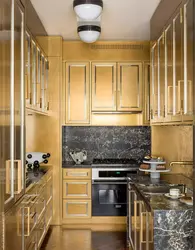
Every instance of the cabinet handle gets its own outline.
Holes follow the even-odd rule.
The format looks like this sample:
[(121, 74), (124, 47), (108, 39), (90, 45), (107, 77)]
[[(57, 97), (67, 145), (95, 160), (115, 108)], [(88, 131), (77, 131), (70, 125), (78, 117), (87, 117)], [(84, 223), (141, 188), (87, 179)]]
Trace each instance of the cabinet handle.
[(42, 98), (40, 98), (40, 108), (42, 108)]
[(143, 238), (145, 237), (143, 235), (144, 231), (144, 226), (143, 225), (144, 221), (143, 220), (145, 219), (143, 219), (145, 215), (146, 218), (147, 214), (146, 212), (142, 212), (140, 216), (140, 239), (141, 243), (147, 243), (147, 239), (145, 242)]
[(32, 93), (29, 93), (30, 98), (29, 99), (29, 103), (32, 104)]
[(163, 116), (166, 117), (166, 106), (164, 104)]
[[(21, 160), (14, 160), (14, 163), (18, 164), (17, 165), (17, 190), (13, 192), (16, 194), (20, 194), (22, 190), (22, 167)], [(11, 160), (7, 160), (6, 163), (6, 193), (9, 194), (10, 194), (11, 190), (10, 192), (10, 171), (11, 165), (10, 167)]]
[(182, 25), (183, 21), (183, 10), (184, 9), (180, 8), (180, 22)]
[(47, 105), (47, 109), (49, 112), (49, 101)]
[(151, 109), (151, 119), (153, 119), (154, 118), (153, 109)]
[(79, 176), (84, 177), (88, 176), (88, 172), (66, 172), (66, 175), (69, 176), (74, 176), (74, 177), (78, 176), (81, 177)]
[[(30, 236), (31, 232), (32, 232), (36, 224), (36, 221), (34, 224), (31, 229), (31, 226), (30, 228), (31, 223), (31, 219), (35, 218), (37, 214), (36, 212), (35, 212), (31, 214), (30, 211), (30, 207), (25, 207), (24, 210), (24, 221), (26, 216), (27, 218), (27, 229), (26, 234), (24, 231), (24, 236), (28, 236), (26, 237)], [(26, 213), (25, 214), (25, 210), (27, 210), (27, 213)], [(27, 214), (27, 216), (25, 215)]]

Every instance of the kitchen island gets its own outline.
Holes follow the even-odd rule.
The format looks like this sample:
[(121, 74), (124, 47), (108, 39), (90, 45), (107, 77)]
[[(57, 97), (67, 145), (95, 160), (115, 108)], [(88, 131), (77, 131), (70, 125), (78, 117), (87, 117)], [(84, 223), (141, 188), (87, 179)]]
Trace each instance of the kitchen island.
[[(175, 186), (186, 192), (190, 195), (192, 195), (192, 181), (181, 174), (167, 174), (162, 176), (160, 180), (151, 180), (148, 175), (131, 177), (129, 181), (128, 189), (130, 194), (129, 199), (130, 212), (129, 217), (129, 223), (130, 231), (135, 231), (129, 233), (130, 242), (134, 249), (139, 249), (144, 246), (149, 247), (145, 249), (164, 250), (193, 250), (193, 207), (182, 203), (179, 199), (175, 200), (166, 198), (163, 193), (167, 193), (171, 187)], [(140, 214), (136, 211), (139, 210)]]

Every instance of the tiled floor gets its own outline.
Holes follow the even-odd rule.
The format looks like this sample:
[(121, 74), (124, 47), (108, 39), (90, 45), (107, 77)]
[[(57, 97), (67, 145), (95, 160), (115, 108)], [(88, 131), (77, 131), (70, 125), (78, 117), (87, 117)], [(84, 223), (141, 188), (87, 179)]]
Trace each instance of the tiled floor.
[(44, 241), (41, 249), (44, 250), (100, 250), (128, 250), (130, 249), (126, 247), (126, 233), (124, 232), (93, 232), (89, 229), (80, 229), (76, 230), (70, 229), (63, 229), (60, 227), (52, 227), (49, 231)]

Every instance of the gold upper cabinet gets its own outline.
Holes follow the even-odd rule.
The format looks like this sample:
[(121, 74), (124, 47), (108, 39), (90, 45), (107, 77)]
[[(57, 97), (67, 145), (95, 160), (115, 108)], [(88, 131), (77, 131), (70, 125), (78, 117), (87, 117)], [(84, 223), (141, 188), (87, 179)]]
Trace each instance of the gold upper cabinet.
[(92, 63), (92, 111), (116, 111), (116, 63), (109, 62), (107, 63), (94, 63), (96, 62)]
[(128, 62), (126, 63), (118, 63), (118, 79), (117, 84), (118, 82), (117, 109), (119, 111), (142, 111), (142, 101), (143, 97), (142, 92), (143, 88), (142, 73), (142, 63), (136, 63)]
[(89, 124), (90, 120), (90, 111), (89, 107), (90, 95), (90, 91), (89, 78), (90, 74), (89, 67), (89, 63), (85, 62), (81, 63), (77, 62), (79, 63), (67, 63), (63, 65), (65, 65), (65, 69), (66, 89), (66, 123), (69, 124)]

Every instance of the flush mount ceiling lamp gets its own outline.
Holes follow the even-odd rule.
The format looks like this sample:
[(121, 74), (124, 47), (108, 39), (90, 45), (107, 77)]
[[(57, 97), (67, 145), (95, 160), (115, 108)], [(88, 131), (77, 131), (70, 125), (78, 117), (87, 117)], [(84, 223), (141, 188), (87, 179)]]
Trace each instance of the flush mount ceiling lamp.
[(94, 20), (98, 18), (101, 14), (103, 9), (103, 1), (101, 0), (74, 0), (73, 5), (73, 7), (75, 11), (77, 16), (82, 19), (85, 20)]
[(96, 25), (81, 25), (80, 27), (79, 25), (77, 30), (80, 38), (83, 42), (88, 43), (93, 43), (98, 40), (101, 33), (101, 27)]

